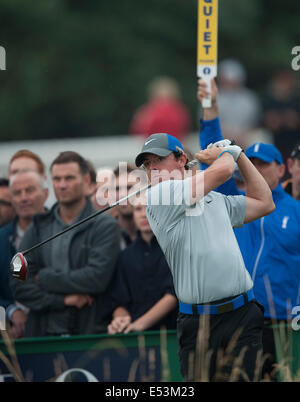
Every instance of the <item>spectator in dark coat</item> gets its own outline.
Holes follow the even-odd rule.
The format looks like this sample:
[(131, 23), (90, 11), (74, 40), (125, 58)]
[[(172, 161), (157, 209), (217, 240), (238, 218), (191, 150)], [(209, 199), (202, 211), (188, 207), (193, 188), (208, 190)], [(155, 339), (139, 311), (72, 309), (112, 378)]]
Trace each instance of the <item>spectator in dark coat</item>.
[[(101, 308), (101, 297), (111, 279), (119, 250), (120, 236), (117, 222), (108, 215), (101, 215), (83, 224), (52, 241), (28, 255), (29, 277), (25, 283), (21, 283), (15, 280), (12, 281), (15, 298), (30, 308), (29, 314), (25, 329), (25, 336), (34, 336), (88, 334), (101, 332), (102, 328), (99, 320)], [(88, 166), (85, 160), (75, 152), (63, 152), (54, 161), (51, 166), (51, 172), (53, 187), (58, 201), (49, 212), (43, 215), (37, 215), (26, 233), (20, 246), (21, 250), (26, 249), (90, 215), (95, 212), (89, 199), (86, 195), (89, 182)]]
[(19, 171), (10, 177), (9, 188), (12, 205), (16, 213), (16, 217), (7, 224), (0, 228), (0, 245), (1, 249), (0, 258), (0, 305), (6, 309), (6, 315), (11, 325), (10, 332), (12, 337), (17, 338), (23, 336), (25, 323), (27, 318), (27, 311), (25, 307), (15, 302), (9, 283), (10, 275), (10, 261), (18, 249), (21, 241), (35, 214), (45, 212), (44, 205), (48, 195), (48, 191), (44, 177), (40, 175), (37, 171)]

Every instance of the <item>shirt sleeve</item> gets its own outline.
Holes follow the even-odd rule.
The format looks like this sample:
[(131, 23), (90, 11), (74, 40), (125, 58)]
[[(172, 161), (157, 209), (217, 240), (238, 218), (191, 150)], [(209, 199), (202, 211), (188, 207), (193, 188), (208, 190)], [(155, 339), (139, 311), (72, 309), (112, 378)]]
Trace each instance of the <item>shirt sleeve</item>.
[(200, 120), (201, 128), (201, 130), (199, 136), (199, 141), (201, 149), (206, 149), (208, 145), (224, 139), (222, 134), (220, 122), (219, 118), (218, 117), (212, 120)]
[[(208, 145), (224, 139), (222, 132), (219, 118), (218, 117), (212, 120), (200, 120), (201, 126), (201, 130), (199, 135), (199, 139), (200, 147), (202, 150), (207, 148)], [(238, 188), (233, 178), (231, 178), (223, 184), (214, 190), (220, 193), (227, 195), (239, 195), (244, 194)], [(203, 163), (201, 163), (201, 171), (206, 169), (210, 166)]]
[(175, 297), (177, 297), (175, 291), (173, 282), (173, 278), (171, 273), (170, 271), (166, 274), (165, 279), (162, 284), (163, 295), (166, 294), (170, 294), (174, 296)]
[(225, 203), (230, 219), (233, 228), (242, 227), (244, 224), (246, 209), (246, 200), (245, 196), (223, 196), (224, 198)]
[(126, 267), (124, 265), (122, 261), (122, 252), (121, 252), (118, 259), (111, 282), (102, 295), (101, 300), (100, 318), (103, 323), (109, 324), (113, 317), (113, 313), (115, 309), (121, 306), (125, 308), (129, 311), (130, 303), (130, 293), (127, 284), (126, 276), (123, 271)]
[(113, 284), (112, 296), (113, 310), (118, 307), (122, 306), (129, 310), (131, 301), (130, 291), (128, 285), (127, 281), (126, 266), (123, 261), (123, 257), (122, 252), (121, 254), (116, 267), (116, 271), (114, 279)]

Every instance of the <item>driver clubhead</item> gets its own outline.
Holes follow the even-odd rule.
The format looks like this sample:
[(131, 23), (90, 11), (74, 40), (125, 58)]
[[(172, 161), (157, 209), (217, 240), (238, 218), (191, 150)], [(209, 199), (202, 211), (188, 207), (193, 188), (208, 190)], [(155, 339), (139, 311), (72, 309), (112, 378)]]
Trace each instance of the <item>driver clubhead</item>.
[(27, 273), (28, 265), (27, 261), (23, 254), (19, 251), (12, 259), (10, 265), (10, 269), (13, 277), (23, 282), (25, 281), (27, 277)]

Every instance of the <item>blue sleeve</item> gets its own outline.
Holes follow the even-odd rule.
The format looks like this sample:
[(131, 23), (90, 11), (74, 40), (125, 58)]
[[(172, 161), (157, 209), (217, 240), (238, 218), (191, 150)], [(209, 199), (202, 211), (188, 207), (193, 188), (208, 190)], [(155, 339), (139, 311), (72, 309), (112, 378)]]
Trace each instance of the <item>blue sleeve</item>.
[(224, 139), (222, 134), (219, 117), (215, 119), (211, 120), (200, 120), (201, 128), (199, 136), (199, 140), (201, 148), (202, 149), (206, 149), (208, 145)]
[[(206, 149), (208, 145), (224, 139), (221, 129), (220, 121), (218, 117), (212, 120), (200, 120), (201, 125), (201, 129), (199, 135), (199, 140), (201, 149)], [(233, 178), (232, 178), (214, 190), (221, 193), (225, 195), (240, 195), (245, 193), (240, 191), (237, 187)], [(204, 170), (208, 168), (208, 165), (201, 163), (201, 169)]]

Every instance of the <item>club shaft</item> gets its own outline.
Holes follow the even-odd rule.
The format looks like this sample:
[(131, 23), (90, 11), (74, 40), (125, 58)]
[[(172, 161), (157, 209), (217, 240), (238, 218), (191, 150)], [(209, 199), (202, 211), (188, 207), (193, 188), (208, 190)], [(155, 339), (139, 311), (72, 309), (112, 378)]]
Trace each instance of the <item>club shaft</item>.
[(116, 201), (116, 202), (108, 206), (101, 210), (97, 211), (89, 216), (74, 224), (68, 227), (62, 231), (50, 237), (30, 248), (22, 252), (23, 255), (25, 255), (53, 240), (71, 230), (83, 224), (88, 221), (105, 212), (134, 196), (148, 189), (151, 185), (152, 184), (148, 184), (148, 185), (125, 197)]

